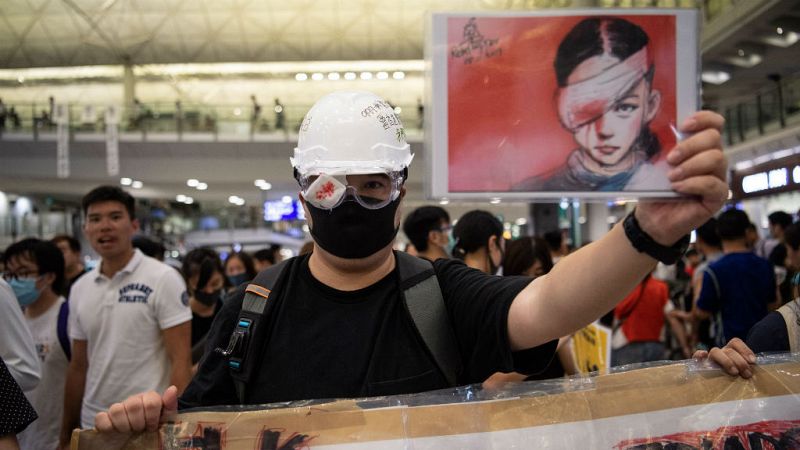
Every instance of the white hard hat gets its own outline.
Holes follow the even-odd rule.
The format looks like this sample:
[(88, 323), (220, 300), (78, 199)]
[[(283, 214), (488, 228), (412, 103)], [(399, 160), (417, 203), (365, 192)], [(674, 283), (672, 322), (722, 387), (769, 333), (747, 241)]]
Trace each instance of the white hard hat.
[(339, 91), (327, 95), (316, 102), (306, 115), (300, 127), (298, 144), (290, 161), (300, 177), (317, 175), (324, 173), (330, 175), (379, 173), (401, 171), (408, 167), (413, 157), (405, 138), (405, 133), (402, 123), (390, 104), (375, 94), (363, 91)]

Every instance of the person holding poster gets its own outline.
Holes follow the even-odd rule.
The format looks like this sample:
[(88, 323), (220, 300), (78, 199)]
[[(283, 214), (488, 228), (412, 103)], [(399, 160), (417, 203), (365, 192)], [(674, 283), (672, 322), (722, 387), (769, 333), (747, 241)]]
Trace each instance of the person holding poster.
[(515, 186), (513, 190), (534, 191), (599, 191), (603, 192), (669, 189), (669, 181), (666, 176), (666, 161), (651, 161), (661, 150), (661, 143), (648, 126), (659, 112), (661, 93), (652, 87), (655, 68), (648, 50), (649, 36), (637, 25), (624, 19), (609, 17), (592, 17), (579, 22), (564, 38), (559, 45), (554, 64), (558, 86), (556, 94), (556, 104), (561, 125), (572, 134), (579, 147), (570, 153), (564, 165), (553, 170), (526, 179)]
[[(688, 233), (709, 219), (727, 200), (726, 162), (720, 147), (721, 116), (712, 112), (695, 112), (682, 124), (681, 131), (693, 134), (670, 151), (672, 188), (685, 197), (669, 201), (646, 201), (602, 238), (564, 258), (550, 273), (537, 278), (490, 276), (449, 258), (429, 263), (392, 250), (400, 219), (400, 205), (407, 191), (404, 185), (412, 157), (403, 126), (387, 102), (368, 92), (336, 92), (319, 99), (304, 119), (292, 162), (300, 188), (299, 194), (315, 244), (311, 255), (286, 260), (270, 292), (260, 285), (243, 286), (226, 299), (210, 331), (208, 350), (196, 374), (180, 400), (181, 409), (230, 404), (255, 404), (289, 400), (339, 398), (420, 392), (483, 381), (490, 373), (531, 370), (535, 367), (519, 367), (520, 359), (542, 363), (553, 356), (556, 339), (574, 332), (612, 309), (659, 261), (675, 263), (688, 245)], [(443, 312), (439, 315), (459, 346), (450, 355), (461, 365), (451, 383), (448, 371), (434, 360), (408, 311), (401, 269), (411, 263), (428, 268), (405, 281), (437, 280)], [(172, 386), (163, 393), (151, 392), (137, 394), (97, 415), (95, 425), (100, 432), (155, 430), (160, 421), (173, 415), (178, 407), (177, 390)], [(251, 340), (263, 357), (246, 384), (236, 383), (229, 355), (238, 355), (236, 328), (251, 325), (239, 317), (246, 307), (265, 305), (264, 300), (272, 301), (262, 340)]]

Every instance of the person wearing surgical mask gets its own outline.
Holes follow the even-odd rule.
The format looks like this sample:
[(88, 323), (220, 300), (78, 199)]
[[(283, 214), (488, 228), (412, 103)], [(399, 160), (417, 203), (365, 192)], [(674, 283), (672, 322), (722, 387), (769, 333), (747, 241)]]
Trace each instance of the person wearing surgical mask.
[(252, 257), (244, 251), (240, 252), (235, 252), (230, 254), (225, 261), (224, 266), (224, 273), (230, 286), (234, 288), (254, 278), (256, 274), (254, 263)]
[(210, 329), (213, 322), (223, 303), (224, 290), (229, 286), (219, 255), (213, 250), (206, 248), (198, 248), (191, 251), (185, 256), (181, 270), (184, 277), (189, 295), (189, 305), (192, 311), (192, 331), (191, 335), (192, 357), (192, 364), (197, 364), (203, 354), (206, 335)]
[(452, 231), (455, 242), (453, 257), (463, 260), (466, 265), (491, 275), (500, 275), (505, 249), (505, 241), (503, 237), (503, 224), (491, 213), (481, 210), (473, 210), (463, 215), (457, 222)]
[(65, 283), (63, 254), (55, 243), (29, 237), (9, 246), (4, 255), (6, 271), (3, 276), (11, 286), (20, 306), (24, 308), (24, 319), (36, 349), (36, 357), (41, 367), (41, 377), (37, 386), (25, 392), (27, 397), (39, 415), (39, 419), (31, 424), (18, 438), (22, 449), (57, 449), (62, 418), (66, 375), (71, 353), (71, 346), (68, 339), (67, 318), (69, 308), (61, 291)]

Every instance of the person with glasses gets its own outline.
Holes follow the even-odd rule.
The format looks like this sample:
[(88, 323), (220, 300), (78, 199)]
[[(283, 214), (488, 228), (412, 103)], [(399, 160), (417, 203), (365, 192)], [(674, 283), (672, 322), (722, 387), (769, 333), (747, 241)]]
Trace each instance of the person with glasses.
[[(727, 200), (726, 162), (719, 145), (723, 117), (711, 112), (694, 113), (680, 129), (696, 134), (679, 144), (668, 159), (677, 170), (674, 190), (688, 197), (667, 202), (640, 201), (635, 212), (600, 239), (566, 258), (548, 274), (538, 278), (490, 276), (453, 259), (440, 259), (432, 263), (393, 250), (412, 156), (402, 123), (386, 100), (364, 91), (330, 93), (313, 106), (301, 124), (292, 164), (314, 244), (313, 253), (284, 261), (269, 291), (261, 285), (244, 285), (227, 298), (210, 331), (208, 349), (222, 348), (221, 352), (207, 352), (192, 381), (178, 401), (176, 388), (134, 395), (96, 415), (95, 426), (99, 432), (155, 430), (160, 421), (180, 409), (236, 404), (257, 404), (308, 399), (346, 398), (414, 393), (481, 382), (495, 372), (535, 373), (554, 356), (557, 338), (571, 333), (605, 314), (657, 264), (681, 256), (688, 244), (688, 233), (708, 219)], [(436, 300), (443, 310), (435, 327), (451, 336), (448, 357), (457, 361), (456, 369), (435, 359), (409, 312), (407, 299), (432, 300), (406, 293), (419, 285), (408, 273), (437, 283), (424, 285), (427, 293), (438, 288)], [(239, 316), (269, 300), (268, 317), (258, 325), (264, 339), (251, 341), (261, 358), (255, 364), (251, 359), (246, 384), (235, 378), (237, 343), (250, 323)]]
[(24, 308), (25, 321), (33, 337), (41, 367), (41, 379), (37, 387), (25, 394), (39, 415), (39, 419), (18, 436), (22, 449), (52, 449), (57, 448), (63, 409), (64, 387), (70, 351), (66, 313), (62, 311), (66, 301), (62, 291), (65, 280), (64, 259), (62, 251), (52, 242), (29, 237), (9, 246), (3, 258), (6, 269), (4, 276), (8, 277), (19, 302)]
[(442, 258), (449, 258), (452, 248), (453, 239), (451, 233), (450, 217), (446, 210), (437, 206), (428, 205), (417, 208), (407, 216), (403, 224), (403, 231), (415, 249), (419, 257), (432, 261)]

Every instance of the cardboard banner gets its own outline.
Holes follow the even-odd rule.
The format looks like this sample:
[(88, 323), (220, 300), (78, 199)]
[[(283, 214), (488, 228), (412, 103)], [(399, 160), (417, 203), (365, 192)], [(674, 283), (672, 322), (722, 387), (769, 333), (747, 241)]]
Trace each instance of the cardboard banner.
[(580, 372), (586, 374), (594, 372), (602, 372), (611, 367), (611, 346), (612, 330), (596, 321), (580, 330), (573, 335), (572, 342), (573, 353), (577, 365)]
[(475, 386), (415, 395), (344, 401), (253, 411), (235, 411), (236, 407), (224, 408), (226, 412), (189, 412), (178, 415), (175, 423), (162, 425), (158, 431), (129, 436), (102, 435), (94, 431), (75, 431), (71, 448), (75, 450), (122, 449), (133, 450), (158, 449), (235, 449), (239, 450), (340, 449), (516, 449), (520, 448), (641, 450), (648, 449), (795, 449), (800, 441), (800, 355), (760, 358), (751, 380), (729, 377), (717, 369), (701, 369), (694, 361), (594, 377), (581, 377), (515, 385), (502, 392), (488, 392)]
[(110, 177), (119, 175), (119, 135), (118, 126), (120, 118), (117, 106), (109, 106), (106, 110), (105, 114), (106, 132), (106, 153), (107, 173)]

